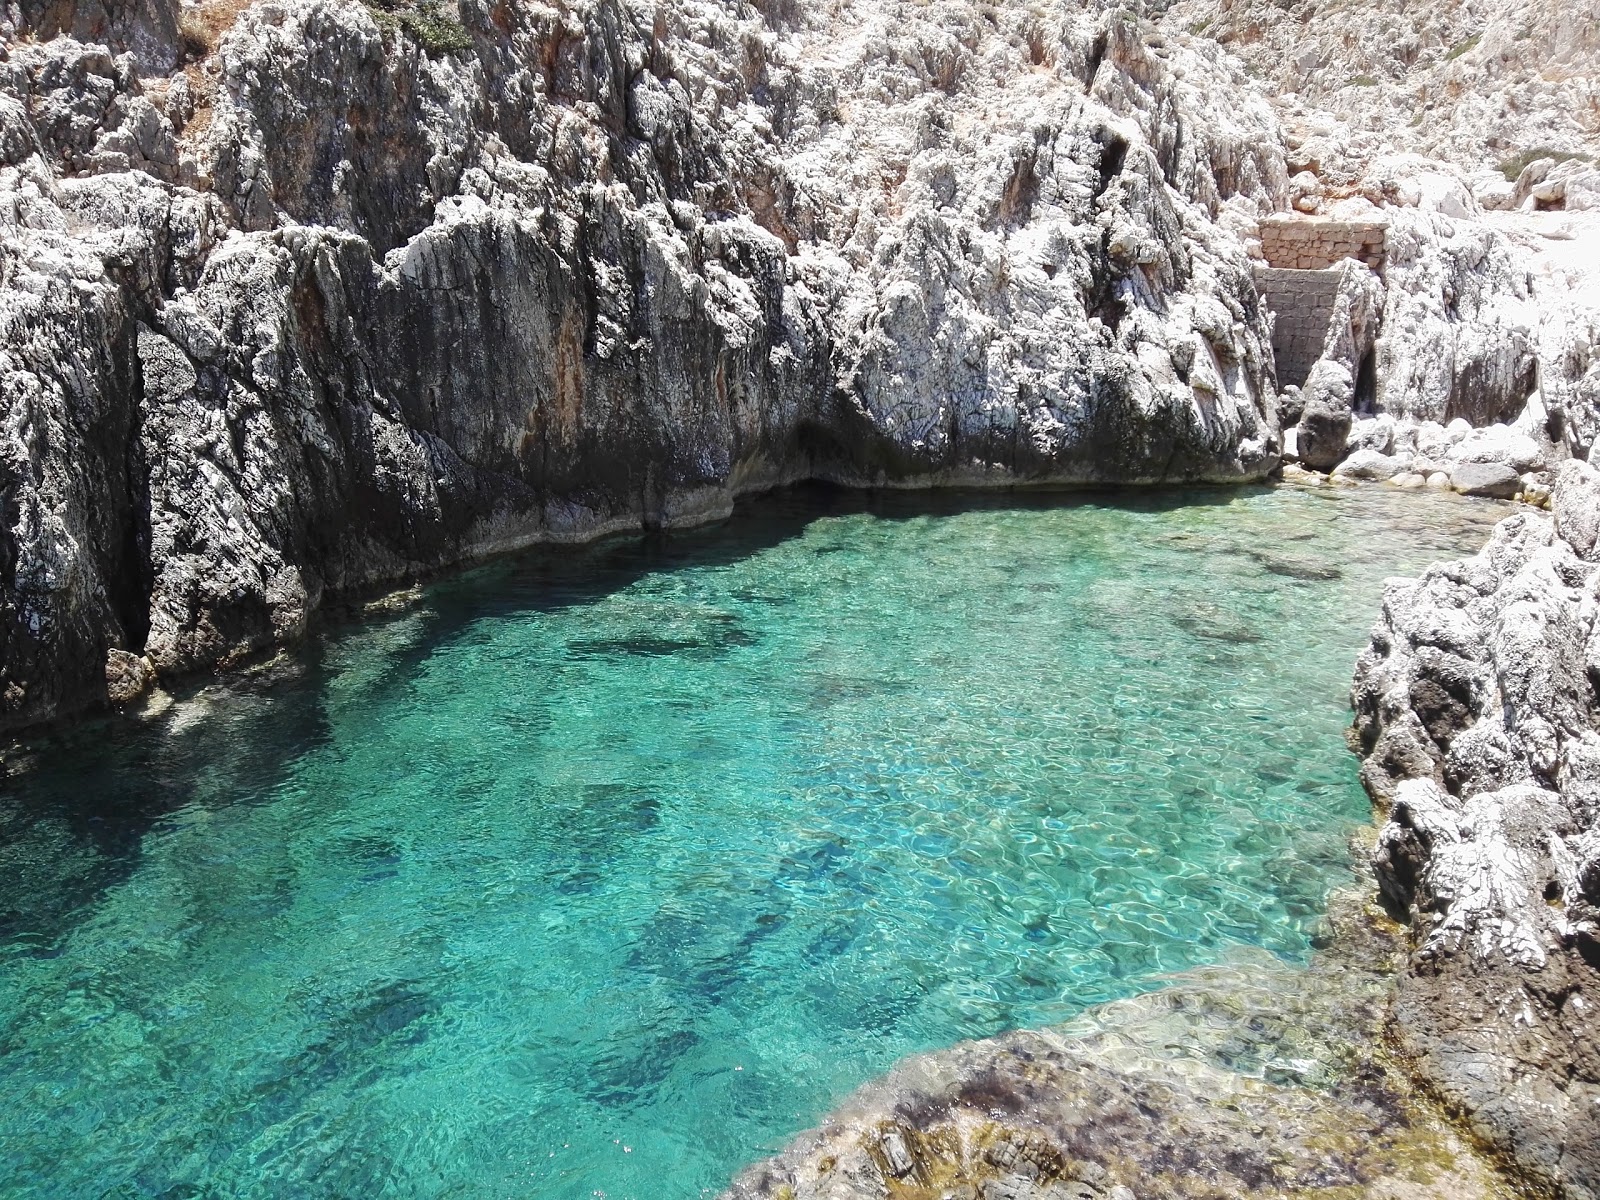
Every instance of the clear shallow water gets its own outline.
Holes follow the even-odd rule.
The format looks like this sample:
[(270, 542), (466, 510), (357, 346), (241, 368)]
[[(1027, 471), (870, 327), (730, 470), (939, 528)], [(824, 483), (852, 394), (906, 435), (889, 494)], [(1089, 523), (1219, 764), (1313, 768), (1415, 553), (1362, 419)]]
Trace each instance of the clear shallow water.
[(673, 1199), (703, 1195), (903, 1054), (1017, 1026), (1053, 1022), (1246, 944), (1301, 959), (1327, 889), (1346, 877), (1346, 837), (1368, 810), (1343, 744), (1348, 678), (1386, 577), (1477, 547), (1499, 508), (1366, 488), (1192, 493), (1100, 500), (856, 498), (806, 492), (759, 503), (715, 531), (508, 561), (438, 586), (401, 616), (334, 631), (278, 676), (199, 695), (144, 731), (110, 725), (40, 745), (0, 793), (0, 1194), (30, 1197), (365, 1196)]

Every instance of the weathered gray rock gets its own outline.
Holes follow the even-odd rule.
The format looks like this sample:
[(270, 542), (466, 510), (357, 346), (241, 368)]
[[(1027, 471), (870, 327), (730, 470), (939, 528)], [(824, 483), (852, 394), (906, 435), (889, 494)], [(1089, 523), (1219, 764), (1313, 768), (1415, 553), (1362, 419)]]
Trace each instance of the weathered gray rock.
[(1521, 490), (1521, 476), (1515, 468), (1503, 462), (1464, 462), (1455, 466), (1450, 473), (1450, 487), (1464, 495), (1504, 499), (1511, 499)]
[(1600, 63), (1600, 43), (1590, 9), (1561, 0), (1508, 0), (1492, 4), (1435, 4), (1366, 0), (1333, 6), (1240, 0), (1221, 6), (1201, 0), (1161, 4), (1168, 29), (1192, 31), (1233, 48), (1282, 100), (1296, 167), (1317, 171), (1325, 186), (1370, 176), (1369, 165), (1399, 146), (1473, 170), (1498, 167), (1516, 151), (1553, 146), (1565, 151), (1600, 152), (1596, 126), (1583, 116)]
[(126, 654), (171, 675), (294, 641), (326, 599), (396, 582), (499, 549), (723, 515), (737, 494), (808, 476), (873, 486), (1258, 479), (1276, 466), (1279, 446), (1266, 325), (1241, 241), (1213, 219), (1226, 201), (1267, 210), (1286, 194), (1282, 148), (1265, 101), (1225, 94), (1233, 69), (1218, 50), (1152, 46), (1136, 21), (1074, 9), (1046, 19), (1023, 6), (861, 4), (838, 12), (763, 12), (692, 0), (661, 7), (589, 0), (571, 12), (461, 4), (463, 50), (427, 49), (356, 2), (293, 0), (249, 7), (189, 72), (164, 75), (185, 51), (177, 4), (154, 0), (129, 8), (23, 4), (5, 17), (29, 32), (0, 63), (0, 404), (8, 421), (5, 552), (0, 558), (0, 726), (23, 724), (121, 696)]
[(1349, 455), (1333, 472), (1336, 477), (1378, 482), (1390, 480), (1405, 470), (1409, 465), (1409, 456), (1394, 456), (1369, 448), (1361, 448)]
[(1439, 215), (1393, 209), (1388, 238), (1387, 296), (1375, 367), (1377, 410), (1400, 416), (1446, 424), (1459, 417), (1475, 427), (1513, 420), (1520, 414), (1536, 383), (1538, 311), (1532, 299), (1527, 272), (1508, 242), (1492, 228)]
[(1593, 1035), (1592, 1007), (1600, 1003), (1599, 891), (1593, 888), (1600, 806), (1600, 712), (1594, 686), (1600, 587), (1593, 535), (1600, 526), (1600, 474), (1573, 461), (1560, 468), (1551, 516), (1524, 510), (1502, 522), (1477, 558), (1433, 567), (1419, 580), (1391, 583), (1369, 650), (1360, 659), (1353, 693), (1365, 784), (1387, 816), (1374, 857), (1383, 891), (1394, 911), (1411, 922), (1416, 949), (1397, 998), (1397, 1032), (1433, 1086), (1465, 1116), (1473, 1132), (1565, 1196), (1600, 1196), (1600, 1052)]
[(1372, 450), (1385, 455), (1391, 454), (1396, 449), (1396, 421), (1388, 414), (1354, 420), (1347, 441), (1347, 449), (1351, 452), (1364, 449)]

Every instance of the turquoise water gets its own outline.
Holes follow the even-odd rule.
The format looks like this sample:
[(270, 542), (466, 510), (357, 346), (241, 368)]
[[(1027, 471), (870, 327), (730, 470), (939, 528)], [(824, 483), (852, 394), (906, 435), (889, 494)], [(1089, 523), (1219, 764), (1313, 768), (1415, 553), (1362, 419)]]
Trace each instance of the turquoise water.
[(0, 800), (0, 1192), (23, 1197), (693, 1197), (709, 1193), (902, 1054), (1016, 1026), (1054, 1022), (1244, 944), (1303, 959), (1326, 889), (1348, 878), (1346, 838), (1368, 811), (1343, 742), (1349, 670), (1376, 609), (1382, 578), (1479, 545), (1496, 507), (1367, 488), (1345, 492), (1278, 489), (1093, 500), (862, 498), (804, 491), (756, 503), (716, 530), (506, 561), (432, 588), (399, 615), (336, 629), (276, 671), (184, 699), (150, 727), (98, 726), (16, 757)]

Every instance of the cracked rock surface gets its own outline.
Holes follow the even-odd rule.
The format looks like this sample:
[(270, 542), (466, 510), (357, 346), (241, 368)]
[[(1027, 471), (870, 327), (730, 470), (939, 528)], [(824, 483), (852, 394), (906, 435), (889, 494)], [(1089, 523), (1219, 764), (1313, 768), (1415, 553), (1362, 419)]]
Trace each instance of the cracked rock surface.
[(718, 516), (740, 492), (806, 477), (877, 486), (1260, 479), (1279, 453), (1268, 331), (1240, 239), (1213, 220), (1224, 202), (1269, 211), (1285, 189), (1282, 144), (1265, 101), (1232, 94), (1221, 50), (1168, 46), (1125, 15), (1088, 8), (856, 0), (821, 9), (685, 0), (663, 5), (591, 0), (558, 9), (522, 0), (462, 0), (457, 48), (430, 46), (355, 0), (69, 6), (29, 0), (0, 7), (10, 38), (0, 69), (0, 726), (15, 727), (129, 695), (138, 681), (219, 664), (296, 638), (323, 603), (503, 549)]
[(1353, 693), (1364, 783), (1387, 817), (1373, 859), (1390, 909), (1410, 921), (1415, 946), (1397, 992), (1395, 1030), (1423, 1076), (1467, 1121), (1473, 1133), (1565, 1196), (1600, 1196), (1600, 1056), (1594, 1036), (1600, 942), (1600, 702), (1600, 473), (1584, 462), (1567, 462), (1557, 477), (1550, 514), (1524, 510), (1504, 520), (1476, 558), (1433, 566), (1420, 580), (1391, 583), (1369, 649), (1359, 661)]

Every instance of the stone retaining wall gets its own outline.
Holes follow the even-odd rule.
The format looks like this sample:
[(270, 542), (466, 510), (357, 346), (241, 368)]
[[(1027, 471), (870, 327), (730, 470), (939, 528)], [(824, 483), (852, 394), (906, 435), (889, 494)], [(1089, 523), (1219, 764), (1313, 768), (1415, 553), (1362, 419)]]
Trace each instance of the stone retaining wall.
[(1354, 258), (1380, 273), (1385, 262), (1387, 224), (1382, 221), (1352, 221), (1279, 214), (1264, 219), (1260, 224), (1260, 237), (1263, 255), (1270, 267), (1305, 270), (1323, 270), (1347, 258)]
[(1325, 342), (1341, 277), (1340, 270), (1310, 270), (1267, 268), (1258, 271), (1256, 277), (1258, 292), (1274, 316), (1273, 346), (1279, 387), (1304, 384), (1312, 366), (1320, 356)]

